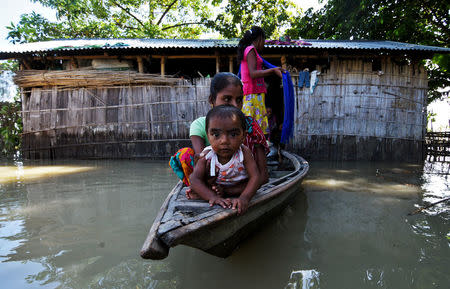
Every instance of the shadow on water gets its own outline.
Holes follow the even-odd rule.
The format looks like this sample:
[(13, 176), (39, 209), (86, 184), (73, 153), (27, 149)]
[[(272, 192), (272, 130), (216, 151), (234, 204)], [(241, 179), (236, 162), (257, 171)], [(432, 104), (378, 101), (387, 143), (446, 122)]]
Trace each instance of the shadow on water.
[(437, 173), (446, 169), (426, 162), (423, 166), (397, 163), (379, 163), (349, 162), (341, 163), (321, 162), (311, 163), (311, 170), (296, 198), (281, 214), (244, 242), (231, 257), (224, 259), (214, 257), (195, 249), (181, 246), (172, 249), (168, 258), (161, 261), (147, 261), (139, 258), (138, 252), (163, 200), (177, 180), (165, 162), (124, 160), (120, 161), (77, 161), (25, 164), (31, 166), (88, 167), (92, 169), (68, 174), (48, 174), (39, 178), (19, 178), (16, 182), (0, 183), (0, 279), (6, 288), (263, 288), (446, 288), (450, 282), (447, 271), (450, 267), (449, 238), (449, 208), (445, 203), (413, 216), (406, 215), (420, 206), (450, 195), (448, 174)]

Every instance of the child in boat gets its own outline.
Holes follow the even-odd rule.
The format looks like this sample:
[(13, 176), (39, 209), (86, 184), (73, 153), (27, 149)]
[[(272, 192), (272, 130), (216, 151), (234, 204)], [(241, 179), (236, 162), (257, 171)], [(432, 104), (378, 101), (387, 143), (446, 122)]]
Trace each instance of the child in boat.
[[(181, 148), (171, 159), (169, 164), (186, 186), (190, 186), (190, 182), (189, 177), (193, 170), (194, 165), (201, 156), (203, 149), (209, 145), (205, 125), (205, 117), (200, 117), (193, 121), (190, 127), (190, 137), (193, 148)], [(211, 81), (210, 90), (209, 101), (212, 107), (227, 104), (242, 109), (243, 101), (243, 85), (241, 81), (234, 73), (223, 72), (215, 75)], [(269, 151), (266, 139), (260, 127), (253, 118), (246, 116), (246, 122), (247, 126), (244, 144), (250, 149), (257, 164), (258, 171), (260, 175), (260, 186), (268, 181), (268, 173), (266, 163), (266, 155)], [(231, 194), (241, 192), (246, 185), (242, 184), (241, 187), (237, 186), (233, 187), (231, 192), (226, 192)], [(186, 192), (187, 198), (196, 198), (191, 196), (191, 190), (189, 187)], [(218, 186), (212, 185), (216, 190)]]
[[(206, 117), (206, 128), (208, 141), (211, 145), (204, 148), (203, 152), (204, 157), (199, 158), (190, 177), (191, 188), (200, 198), (209, 202), (211, 206), (216, 204), (226, 208), (238, 209), (238, 215), (245, 212), (251, 199), (256, 192), (260, 185), (258, 169), (255, 161), (249, 148), (243, 145), (247, 130), (245, 115), (236, 107), (229, 105), (221, 105), (215, 107), (209, 111)], [(215, 178), (215, 183), (224, 187), (228, 188), (245, 184), (244, 189), (236, 194), (229, 194), (238, 198), (224, 198), (221, 192), (211, 189), (206, 180), (213, 177)], [(229, 192), (233, 190), (223, 190)]]
[[(241, 81), (235, 74), (227, 72), (223, 72), (215, 75), (211, 82), (209, 101), (213, 108), (220, 105), (231, 105), (236, 107), (241, 110), (243, 103), (243, 85)], [(268, 181), (268, 174), (266, 162), (266, 155), (269, 151), (267, 142), (263, 132), (255, 120), (251, 116), (246, 116), (246, 137), (243, 144), (250, 149), (257, 164), (258, 170), (260, 174), (260, 186)], [(205, 117), (200, 117), (193, 121), (190, 127), (190, 137), (195, 155), (195, 159), (199, 158), (204, 148), (209, 145), (207, 134), (205, 127)]]

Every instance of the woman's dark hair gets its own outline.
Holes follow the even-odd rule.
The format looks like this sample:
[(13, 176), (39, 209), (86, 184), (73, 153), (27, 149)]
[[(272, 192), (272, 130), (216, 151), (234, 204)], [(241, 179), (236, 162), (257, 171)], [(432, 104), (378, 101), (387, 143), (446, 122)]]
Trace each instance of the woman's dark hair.
[(265, 33), (263, 29), (261, 27), (257, 26), (253, 26), (250, 30), (247, 30), (241, 40), (239, 41), (237, 53), (237, 61), (239, 65), (241, 61), (242, 61), (245, 48), (251, 45), (254, 41), (260, 37), (264, 38), (265, 40)]
[(231, 118), (234, 116), (238, 117), (240, 121), (241, 127), (245, 133), (246, 129), (247, 131), (246, 124), (246, 117), (244, 113), (239, 109), (234, 106), (230, 105), (220, 105), (213, 108), (207, 113), (205, 122), (206, 132), (207, 130), (208, 132), (210, 119), (213, 117), (218, 117), (222, 119)]
[(209, 103), (214, 104), (216, 100), (217, 96), (218, 93), (225, 88), (230, 85), (240, 86), (242, 87), (243, 85), (241, 81), (238, 76), (232, 73), (228, 72), (223, 72), (216, 74), (212, 80), (211, 81), (210, 88)]

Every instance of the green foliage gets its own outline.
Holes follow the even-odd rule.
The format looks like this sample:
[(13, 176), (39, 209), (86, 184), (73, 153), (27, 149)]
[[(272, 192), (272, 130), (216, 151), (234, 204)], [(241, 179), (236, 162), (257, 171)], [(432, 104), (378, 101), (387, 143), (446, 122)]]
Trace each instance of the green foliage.
[[(20, 148), (20, 135), (22, 131), (22, 121), (20, 112), (21, 108), (20, 97), (17, 92), (14, 99), (14, 102), (0, 102), (0, 148), (1, 154), (13, 154)], [(6, 73), (12, 73), (18, 71), (19, 67), (18, 62), (12, 60), (0, 63), (0, 81), (4, 81), (3, 78)], [(2, 83), (1, 88), (1, 94), (8, 93), (8, 91), (5, 91), (4, 86), (8, 86), (8, 83)]]
[(12, 23), (7, 27), (10, 31), (8, 37), (12, 43), (19, 43), (39, 41), (62, 38), (165, 38), (169, 37), (196, 38), (201, 34), (209, 30), (204, 24), (204, 19), (211, 17), (211, 11), (214, 7), (211, 0), (160, 0), (156, 1), (148, 0), (32, 0), (55, 10), (58, 22), (51, 22), (35, 12), (22, 15), (18, 24)]
[(64, 32), (63, 24), (53, 23), (50, 22), (39, 14), (33, 12), (30, 14), (25, 14), (21, 16), (21, 19), (17, 25), (11, 22), (10, 26), (5, 27), (10, 31), (7, 38), (11, 40), (12, 43), (19, 43), (39, 41), (43, 41), (61, 37), (65, 37)]
[(231, 0), (223, 4), (217, 0), (69, 0), (32, 0), (55, 10), (57, 21), (51, 22), (35, 12), (22, 15), (19, 23), (8, 26), (9, 32), (8, 38), (13, 43), (20, 43), (41, 41), (64, 38), (197, 38), (204, 33), (213, 32), (219, 32), (225, 38), (240, 37), (243, 31), (254, 25), (261, 25), (269, 36), (279, 36), (283, 27), (288, 25), (299, 13), (291, 0), (271, 0), (265, 1), (247, 0)]
[(19, 65), (18, 61), (12, 60), (8, 60), (8, 61), (0, 63), (0, 73), (6, 72), (7, 71), (15, 73), (16, 72), (19, 70)]
[[(297, 18), (292, 24), (292, 28), (287, 32), (291, 37), (309, 39), (355, 39), (386, 40), (444, 47), (449, 47), (450, 43), (450, 14), (450, 1), (418, 0), (399, 0), (395, 1), (387, 0), (328, 0), (327, 4), (320, 11), (307, 10), (302, 18)], [(429, 102), (445, 96), (437, 90), (449, 85), (450, 76), (448, 55), (433, 58), (432, 64), (428, 65), (429, 75), (429, 85), (430, 89), (428, 97)]]
[(209, 20), (205, 19), (207, 26), (219, 32), (226, 38), (230, 38), (241, 37), (244, 31), (251, 28), (251, 26), (256, 25), (261, 26), (266, 33), (267, 37), (273, 36), (277, 37), (280, 36), (282, 28), (289, 25), (299, 13), (297, 8), (292, 1), (286, 0), (269, 0), (265, 1), (249, 0), (229, 0), (222, 13), (218, 14), (214, 20)]
[(13, 102), (0, 102), (0, 149), (2, 154), (13, 154), (19, 149), (20, 145), (20, 135), (22, 131), (22, 122), (20, 112), (21, 108), (21, 104), (17, 99)]

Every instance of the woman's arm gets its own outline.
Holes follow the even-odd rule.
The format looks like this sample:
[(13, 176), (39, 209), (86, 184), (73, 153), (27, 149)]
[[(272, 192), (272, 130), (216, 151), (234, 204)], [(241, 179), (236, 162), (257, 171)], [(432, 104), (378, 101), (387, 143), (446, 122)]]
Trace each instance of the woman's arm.
[(255, 156), (254, 156), (260, 176), (260, 185), (258, 186), (261, 186), (269, 181), (269, 178), (267, 166), (267, 158), (266, 156), (264, 147), (261, 145), (256, 145), (255, 143)]
[(249, 148), (243, 145), (244, 161), (244, 165), (246, 170), (249, 177), (247, 184), (244, 190), (237, 199), (231, 199), (232, 209), (238, 209), (238, 214), (242, 214), (247, 210), (249, 202), (256, 192), (260, 185), (260, 175), (255, 161)]
[(221, 206), (224, 208), (229, 208), (232, 203), (228, 200), (224, 199), (220, 197), (207, 186), (205, 181), (207, 177), (207, 162), (205, 158), (200, 158), (194, 168), (194, 170), (190, 176), (191, 188), (194, 191), (204, 200), (208, 201), (211, 207), (216, 204)]
[(195, 135), (191, 135), (190, 137), (192, 145), (192, 147), (194, 151), (194, 163), (198, 163), (197, 162), (200, 157), (200, 154), (203, 150), (205, 147), (205, 142), (203, 138), (199, 136)]
[(256, 54), (253, 48), (247, 55), (247, 61), (249, 73), (250, 77), (254, 79), (255, 78), (262, 78), (270, 75), (275, 74), (281, 78), (282, 76), (283, 69), (279, 67), (277, 67), (269, 69), (261, 70), (257, 70), (257, 67)]

